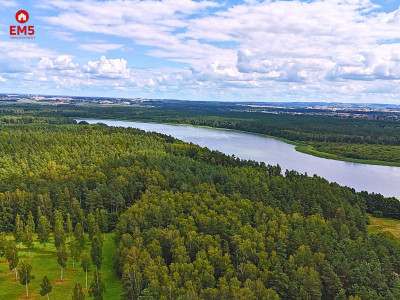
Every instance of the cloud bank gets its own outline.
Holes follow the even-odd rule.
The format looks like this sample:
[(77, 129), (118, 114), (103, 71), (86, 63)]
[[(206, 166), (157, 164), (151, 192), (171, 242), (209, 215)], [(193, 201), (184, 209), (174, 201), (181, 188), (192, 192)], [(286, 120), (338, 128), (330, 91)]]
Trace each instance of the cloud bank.
[[(64, 90), (100, 90), (127, 96), (149, 96), (212, 100), (275, 101), (355, 101), (400, 103), (400, 9), (385, 11), (384, 7), (367, 0), (273, 1), (247, 1), (237, 4), (227, 2), (182, 0), (104, 1), (85, 0), (81, 1), (45, 0), (36, 5), (36, 9), (42, 14), (38, 17), (46, 26), (61, 33), (59, 40), (70, 44), (73, 53), (50, 50), (39, 44), (19, 43), (17, 48), (12, 41), (0, 41), (9, 56), (23, 56), (28, 51), (34, 51), (30, 54), (29, 72), (18, 74), (18, 70), (6, 66), (0, 74), (4, 84), (9, 81), (42, 79), (41, 87), (49, 87)], [(7, 57), (0, 60), (0, 66), (6, 65)], [(158, 62), (155, 66), (145, 62)]]

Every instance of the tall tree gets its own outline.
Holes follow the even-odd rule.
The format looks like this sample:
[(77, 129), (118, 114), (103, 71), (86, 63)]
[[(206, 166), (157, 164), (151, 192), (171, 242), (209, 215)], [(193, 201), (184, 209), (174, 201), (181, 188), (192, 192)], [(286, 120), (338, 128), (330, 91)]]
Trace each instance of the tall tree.
[(33, 212), (29, 211), (27, 223), (26, 221), (26, 225), (29, 225), (31, 228), (34, 233), (36, 228), (34, 218), (32, 213)]
[(30, 225), (26, 225), (24, 231), (23, 240), (23, 244), (27, 247), (28, 253), (28, 257), (30, 257), (30, 252), (34, 244), (34, 238), (33, 233), (34, 235), (32, 228), (31, 229)]
[(85, 295), (82, 289), (82, 288), (81, 284), (77, 283), (76, 282), (74, 289), (74, 293), (72, 297), (72, 300), (83, 300), (85, 299)]
[(20, 272), (19, 270), (20, 276), (20, 283), (26, 287), (26, 296), (28, 299), (29, 295), (28, 284), (29, 284), (31, 280), (35, 278), (31, 273), (32, 267), (27, 261), (25, 261), (21, 263), (20, 268)]
[(7, 243), (7, 240), (5, 232), (1, 232), (0, 235), (0, 257), (1, 257), (5, 256)]
[(67, 218), (66, 225), (68, 240), (70, 243), (71, 239), (71, 234), (73, 230), (73, 227), (71, 219), (70, 213), (67, 213)]
[(89, 235), (89, 239), (91, 240), (95, 234), (95, 227), (97, 224), (97, 223), (93, 214), (91, 213), (89, 213), (87, 217), (87, 230)]
[(10, 271), (14, 269), (15, 273), (15, 279), (17, 282), (18, 274), (17, 268), (19, 261), (19, 259), (18, 250), (14, 241), (9, 241), (6, 246), (6, 258), (9, 263), (9, 269)]
[(61, 281), (63, 281), (63, 267), (64, 269), (66, 267), (66, 263), (68, 258), (68, 255), (66, 249), (64, 245), (61, 245), (58, 249), (58, 254), (57, 261), (61, 268)]
[(101, 275), (99, 271), (99, 270), (96, 269), (94, 273), (94, 278), (90, 286), (89, 293), (90, 296), (94, 297), (95, 300), (103, 300), (103, 295), (106, 290), (105, 287), (104, 283), (102, 281)]
[(58, 248), (65, 245), (65, 234), (64, 227), (62, 221), (58, 220), (57, 220), (54, 227), (54, 240), (56, 248)]
[(84, 272), (85, 272), (85, 276), (86, 280), (85, 279), (86, 284), (85, 286), (87, 290), (88, 286), (88, 273), (90, 270), (91, 264), (91, 260), (90, 256), (85, 253), (81, 256), (81, 266)]
[(81, 224), (82, 223), (77, 223), (75, 226), (74, 236), (75, 238), (79, 243), (82, 249), (84, 249), (85, 245), (85, 238), (83, 228)]
[(21, 219), (20, 218), (19, 214), (17, 214), (15, 220), (14, 228), (13, 233), (15, 241), (17, 244), (21, 242), (23, 238), (23, 231), (24, 233), (23, 223)]
[(99, 210), (101, 211), (97, 210), (97, 222), (100, 230), (104, 235), (108, 230), (108, 212), (104, 209)]
[(93, 263), (96, 267), (98, 270), (99, 268), (100, 270), (103, 257), (102, 252), (102, 238), (97, 235), (95, 235), (92, 240), (90, 253)]
[(47, 296), (47, 299), (49, 299), (49, 294), (52, 290), (52, 287), (50, 282), (47, 276), (44, 276), (40, 285), (41, 288), (40, 293), (41, 296)]
[(51, 231), (51, 224), (49, 220), (44, 216), (43, 215), (39, 217), (39, 220), (37, 228), (38, 238), (39, 242), (45, 246), (46, 243), (48, 242)]
[(71, 256), (73, 260), (73, 268), (75, 264), (75, 261), (79, 261), (79, 259), (83, 250), (80, 245), (78, 240), (74, 238), (70, 243), (70, 248)]

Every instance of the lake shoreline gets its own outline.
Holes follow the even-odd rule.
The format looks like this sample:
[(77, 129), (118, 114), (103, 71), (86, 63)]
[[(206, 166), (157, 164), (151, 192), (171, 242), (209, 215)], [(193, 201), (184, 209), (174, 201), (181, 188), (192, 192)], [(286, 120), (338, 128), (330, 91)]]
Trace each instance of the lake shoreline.
[[(300, 142), (297, 142), (278, 137), (265, 134), (258, 133), (240, 130), (235, 129), (215, 127), (209, 126), (180, 123), (156, 122), (149, 122), (148, 120), (132, 119), (127, 119), (119, 118), (111, 119), (107, 118), (106, 120), (138, 122), (153, 124), (160, 124), (176, 126), (185, 126), (226, 131), (229, 131), (243, 133), (260, 136), (264, 137), (271, 138), (281, 141), (287, 144), (294, 145), (296, 151), (309, 155), (321, 158), (339, 161), (351, 162), (354, 163), (370, 165), (386, 166), (395, 167), (400, 167), (400, 163), (393, 162), (389, 162), (373, 160), (367, 160), (350, 158), (338, 156), (330, 153), (317, 151), (310, 145), (305, 144)], [(86, 118), (74, 117), (71, 119), (88, 120), (96, 120), (98, 119)]]

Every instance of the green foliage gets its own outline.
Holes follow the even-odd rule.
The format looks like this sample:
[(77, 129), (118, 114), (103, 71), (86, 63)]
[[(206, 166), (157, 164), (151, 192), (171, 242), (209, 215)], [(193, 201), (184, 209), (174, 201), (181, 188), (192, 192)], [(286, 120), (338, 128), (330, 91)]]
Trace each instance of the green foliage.
[(85, 253), (81, 256), (81, 266), (83, 270), (85, 273), (85, 278), (86, 286), (85, 284), (86, 290), (88, 285), (88, 280), (87, 278), (89, 270), (90, 272), (91, 262), (92, 262), (90, 256)]
[(76, 283), (74, 289), (74, 293), (72, 297), (72, 300), (83, 300), (85, 299), (85, 295), (82, 289), (82, 286), (78, 283)]
[(77, 223), (75, 227), (74, 236), (75, 240), (78, 242), (81, 248), (84, 248), (85, 244), (85, 238), (83, 228), (81, 224), (82, 223)]
[(98, 269), (96, 269), (94, 273), (94, 277), (93, 280), (90, 285), (89, 291), (89, 295), (95, 299), (96, 300), (103, 300), (103, 295), (106, 290), (104, 283), (102, 282), (102, 278), (100, 273)]
[[(72, 258), (78, 257), (78, 244), (83, 250), (85, 243), (82, 225), (92, 237), (90, 253), (98, 276), (101, 265), (110, 263), (111, 254), (102, 254), (104, 232), (114, 230), (118, 247), (113, 256), (115, 270), (120, 277), (127, 297), (150, 299), (287, 299), (346, 299), (352, 296), (364, 299), (392, 299), (398, 293), (399, 283), (393, 274), (400, 274), (400, 245), (387, 234), (367, 235), (367, 211), (381, 210), (383, 215), (400, 216), (397, 200), (366, 193), (360, 193), (327, 181), (317, 176), (311, 177), (287, 170), (282, 176), (280, 167), (235, 158), (191, 144), (187, 144), (168, 136), (126, 128), (115, 128), (102, 125), (78, 125), (56, 116), (57, 112), (39, 110), (31, 113), (44, 115), (28, 118), (26, 113), (14, 123), (3, 124), (0, 129), (0, 147), (4, 171), (0, 173), (0, 229), (14, 232), (16, 240), (21, 239), (22, 220), (28, 222), (30, 212), (37, 225), (38, 237), (44, 244), (48, 240), (49, 224), (54, 225), (54, 239), (59, 251), (59, 264), (66, 267), (65, 232), (75, 226), (74, 237), (70, 243)], [(347, 137), (341, 135), (342, 126), (334, 133), (322, 127), (321, 122), (309, 125), (303, 123), (312, 119), (273, 117), (269, 116), (255, 121), (254, 130), (279, 134), (313, 143), (343, 138), (348, 142), (356, 142), (358, 137), (368, 126)], [(240, 122), (207, 117), (204, 122), (240, 129)], [(101, 299), (102, 290), (100, 278), (91, 285), (92, 295)], [(91, 260), (83, 254), (81, 264), (85, 272), (89, 270)], [(292, 130), (298, 120), (305, 129)], [(384, 135), (382, 143), (390, 142), (389, 136)], [(193, 113), (190, 120), (201, 121)], [(277, 121), (274, 129), (271, 119)], [(319, 136), (316, 128), (323, 129)], [(63, 114), (72, 113), (61, 109)], [(50, 124), (58, 120), (59, 125)]]
[(78, 240), (74, 238), (70, 243), (69, 245), (70, 247), (71, 258), (73, 259), (73, 266), (75, 266), (75, 261), (79, 261), (81, 254), (83, 250), (82, 246), (81, 245)]
[(49, 298), (48, 294), (51, 293), (52, 289), (51, 283), (50, 282), (47, 276), (44, 276), (40, 285), (41, 288), (40, 293), (41, 296), (46, 296)]
[(383, 212), (381, 211), (373, 211), (373, 216), (376, 218), (383, 218)]
[(32, 231), (33, 232), (35, 232), (35, 227), (36, 229), (34, 218), (32, 212), (33, 211), (29, 211), (28, 215), (28, 219), (26, 223), (26, 225), (28, 225)]
[(56, 220), (56, 222), (54, 226), (54, 237), (55, 247), (58, 248), (62, 246), (65, 246), (65, 233), (64, 229), (63, 222), (62, 220)]
[(31, 229), (30, 225), (26, 225), (24, 231), (23, 236), (23, 240), (22, 238), (23, 243), (26, 247), (28, 250), (28, 256), (30, 256), (30, 252), (33, 246), (34, 240), (33, 233), (34, 235), (32, 228)]
[(95, 235), (92, 239), (90, 254), (93, 264), (97, 267), (95, 268), (100, 269), (101, 267), (102, 262), (103, 258), (102, 249), (103, 246), (102, 237), (98, 235)]
[(50, 236), (51, 230), (51, 225), (47, 218), (46, 217), (42, 215), (43, 216), (40, 216), (37, 228), (38, 238), (39, 242), (44, 245), (48, 242)]
[(58, 249), (57, 261), (61, 268), (61, 282), (63, 279), (63, 270), (66, 266), (66, 263), (68, 258), (68, 254), (64, 245), (61, 245)]
[(15, 243), (11, 241), (10, 241), (8, 242), (7, 242), (5, 250), (5, 256), (7, 260), (9, 263), (9, 269), (10, 271), (14, 269), (15, 269), (16, 276), (17, 278), (17, 268), (19, 261), (18, 250)]
[(21, 221), (20, 217), (18, 213), (15, 218), (14, 231), (13, 229), (14, 238), (17, 244), (23, 240), (23, 235), (24, 229), (22, 219)]
[(20, 283), (21, 284), (26, 286), (26, 297), (29, 297), (28, 285), (32, 279), (33, 280), (35, 277), (35, 276), (31, 274), (32, 268), (32, 266), (26, 261), (25, 261), (21, 263), (19, 272), (20, 280), (19, 279)]

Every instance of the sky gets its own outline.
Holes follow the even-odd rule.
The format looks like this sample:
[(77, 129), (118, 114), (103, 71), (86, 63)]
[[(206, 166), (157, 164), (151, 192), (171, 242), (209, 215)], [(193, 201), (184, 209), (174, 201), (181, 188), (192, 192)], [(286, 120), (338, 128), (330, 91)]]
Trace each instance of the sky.
[[(210, 0), (206, 1), (178, 0), (100, 0), (42, 0), (38, 1), (20, 0), (0, 0), (0, 93), (12, 93), (174, 99), (232, 101), (309, 101), (387, 103), (400, 104), (400, 0), (320, 0), (312, 1)], [(34, 39), (10, 39), (10, 26), (34, 26)], [(23, 25), (16, 22), (15, 13), (22, 9), (29, 13), (29, 21)]]

